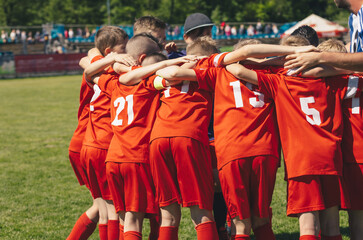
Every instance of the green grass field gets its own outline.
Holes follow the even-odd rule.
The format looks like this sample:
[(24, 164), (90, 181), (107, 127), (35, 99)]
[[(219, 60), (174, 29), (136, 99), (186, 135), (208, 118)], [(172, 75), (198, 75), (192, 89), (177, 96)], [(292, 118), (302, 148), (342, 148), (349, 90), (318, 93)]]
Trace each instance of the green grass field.
[[(0, 80), (0, 150), (0, 239), (66, 239), (76, 220), (90, 205), (92, 201), (87, 189), (79, 186), (68, 159), (68, 145), (76, 125), (76, 118), (78, 107), (79, 91), (81, 76), (62, 76), (56, 77), (4, 80)], [(298, 226), (297, 219), (285, 217), (286, 198), (285, 191), (286, 185), (283, 179), (283, 169), (279, 169), (272, 207), (273, 207), (273, 228), (277, 238), (283, 240), (298, 239)], [(183, 218), (179, 233), (179, 239), (196, 239), (196, 235), (191, 222), (188, 209), (183, 209)], [(348, 224), (346, 212), (341, 212), (341, 227), (344, 239), (348, 239)], [(144, 239), (147, 239), (148, 221), (145, 222)], [(97, 229), (90, 239), (98, 239)]]

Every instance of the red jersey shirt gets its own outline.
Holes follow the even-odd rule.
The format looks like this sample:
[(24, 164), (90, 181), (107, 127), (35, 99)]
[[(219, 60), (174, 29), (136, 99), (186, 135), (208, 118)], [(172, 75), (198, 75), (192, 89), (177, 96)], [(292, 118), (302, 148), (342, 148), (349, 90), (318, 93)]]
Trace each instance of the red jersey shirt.
[(279, 157), (278, 147), (279, 143), (277, 128), (276, 122), (274, 118), (274, 105), (271, 99), (266, 99), (263, 94), (257, 91), (257, 87), (237, 79), (224, 68), (204, 68), (195, 70), (200, 88), (213, 92), (215, 93), (214, 108), (214, 123), (215, 145), (219, 169), (229, 162), (235, 159), (261, 155), (271, 155)]
[[(362, 145), (363, 141), (363, 115), (362, 111), (363, 101), (363, 96), (359, 96), (361, 97), (352, 98), (344, 100), (343, 105), (343, 111), (344, 129), (342, 147), (343, 154), (343, 158), (344, 162), (351, 163), (356, 163), (363, 164), (363, 149)], [(354, 87), (357, 83), (351, 80), (349, 82), (350, 86)]]
[[(82, 80), (80, 91), (80, 103), (78, 111), (78, 124), (70, 143), (69, 150), (75, 152), (80, 152), (88, 123), (89, 117), (89, 104), (94, 93), (93, 89), (89, 86), (85, 78), (85, 75), (83, 75)], [(96, 61), (102, 58), (102, 56), (96, 56), (96, 57), (92, 59), (92, 62)]]
[[(213, 97), (211, 92), (199, 88), (198, 83), (194, 82), (185, 81), (180, 85), (170, 87), (163, 91), (161, 95), (161, 106), (157, 112), (157, 116), (152, 130), (151, 141), (157, 138), (166, 137), (188, 137), (199, 141), (207, 145), (209, 143), (208, 132), (208, 128), (212, 111)], [(205, 58), (198, 62), (196, 68), (206, 67), (213, 65), (212, 58)]]
[(147, 163), (149, 160), (149, 144), (151, 131), (159, 104), (159, 91), (155, 89), (153, 83), (155, 75), (143, 80), (139, 84), (132, 86), (123, 85), (118, 81), (119, 75), (109, 74), (103, 74), (100, 78), (98, 83), (101, 89), (107, 96), (111, 98), (111, 124), (114, 134), (110, 144), (106, 161), (115, 162), (130, 162)]
[[(89, 146), (102, 149), (108, 149), (113, 133), (111, 125), (110, 106), (110, 99), (108, 95), (101, 91), (100, 87), (96, 84), (93, 84), (94, 94), (91, 100), (90, 105), (90, 111), (89, 120), (84, 140), (83, 145)], [(111, 67), (107, 71), (108, 74), (118, 76)]]
[[(347, 85), (349, 76), (338, 77), (325, 79), (311, 79), (287, 76), (279, 74), (265, 74), (261, 72), (257, 72), (260, 90), (265, 95), (265, 99), (272, 98), (275, 102), (277, 118), (288, 178), (292, 178), (307, 175), (341, 175), (342, 167), (341, 148), (340, 146), (343, 132), (341, 104), (346, 94), (351, 94)], [(358, 81), (358, 77), (349, 77)]]

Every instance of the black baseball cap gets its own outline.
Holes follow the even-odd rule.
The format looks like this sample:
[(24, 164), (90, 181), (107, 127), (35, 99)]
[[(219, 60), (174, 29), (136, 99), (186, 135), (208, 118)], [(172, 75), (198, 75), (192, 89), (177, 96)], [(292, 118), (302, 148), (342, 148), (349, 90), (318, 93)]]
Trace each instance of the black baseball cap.
[(184, 25), (184, 34), (185, 34), (195, 29), (208, 26), (212, 26), (214, 25), (210, 18), (205, 15), (206, 14), (198, 13), (193, 13), (186, 18)]

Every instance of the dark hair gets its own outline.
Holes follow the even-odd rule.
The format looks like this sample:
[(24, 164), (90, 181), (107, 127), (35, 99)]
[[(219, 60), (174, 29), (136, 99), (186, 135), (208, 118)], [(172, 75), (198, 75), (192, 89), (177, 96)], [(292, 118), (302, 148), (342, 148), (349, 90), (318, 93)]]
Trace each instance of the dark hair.
[(137, 34), (133, 36), (134, 40), (136, 38), (142, 37), (146, 37), (152, 40), (159, 46), (160, 50), (164, 49), (163, 48), (163, 47), (159, 40), (150, 34), (150, 33), (143, 32), (138, 34)]
[(119, 27), (113, 26), (104, 26), (97, 31), (95, 39), (95, 45), (96, 47), (101, 53), (103, 56), (105, 53), (105, 49), (109, 47), (110, 48), (112, 48), (119, 44), (123, 43), (124, 41), (128, 39), (128, 35), (127, 34), (124, 30)]
[(315, 30), (311, 27), (307, 25), (303, 25), (295, 30), (293, 32), (291, 35), (300, 36), (305, 38), (309, 41), (310, 45), (316, 46), (315, 47), (319, 45), (319, 39), (317, 34)]

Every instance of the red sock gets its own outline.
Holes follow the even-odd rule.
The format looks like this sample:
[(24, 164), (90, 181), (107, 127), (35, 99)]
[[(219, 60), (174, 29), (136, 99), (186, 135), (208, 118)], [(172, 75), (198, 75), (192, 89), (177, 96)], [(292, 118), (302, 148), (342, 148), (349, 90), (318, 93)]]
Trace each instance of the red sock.
[(153, 217), (151, 217), (150, 220), (150, 232), (148, 240), (157, 240), (159, 236), (159, 230), (160, 226), (159, 221), (159, 217), (157, 216)]
[(231, 238), (231, 240), (250, 240), (250, 236), (248, 235), (232, 235)]
[(218, 240), (218, 233), (216, 227), (216, 225), (214, 221), (210, 221), (202, 223), (198, 224), (195, 228), (197, 233), (197, 239), (200, 240)]
[(341, 235), (333, 236), (327, 236), (321, 235), (321, 240), (342, 240), (342, 236)]
[(300, 236), (299, 240), (319, 240), (319, 237), (314, 235), (302, 235), (304, 236)]
[(125, 232), (124, 235), (124, 240), (141, 240), (142, 238), (142, 234), (140, 232), (132, 231), (127, 231), (129, 232)]
[(108, 230), (107, 228), (108, 236), (108, 240), (119, 240), (119, 220), (108, 220)]
[(124, 240), (124, 226), (120, 224), (119, 225), (119, 240)]
[(90, 220), (86, 214), (87, 213), (83, 213), (79, 218), (75, 224), (70, 234), (67, 239), (68, 240), (85, 240), (89, 238), (89, 237), (94, 231), (97, 225), (97, 224)]
[(264, 239), (274, 240), (276, 239), (272, 230), (271, 224), (269, 223), (268, 223), (254, 230), (253, 229), (256, 240), (266, 240)]
[(108, 233), (107, 235), (108, 224), (100, 224), (98, 225), (99, 229), (99, 232), (100, 240), (107, 240), (108, 236), (107, 237)]
[(172, 226), (166, 226), (164, 227), (160, 227), (159, 234), (159, 240), (178, 240), (178, 227)]

